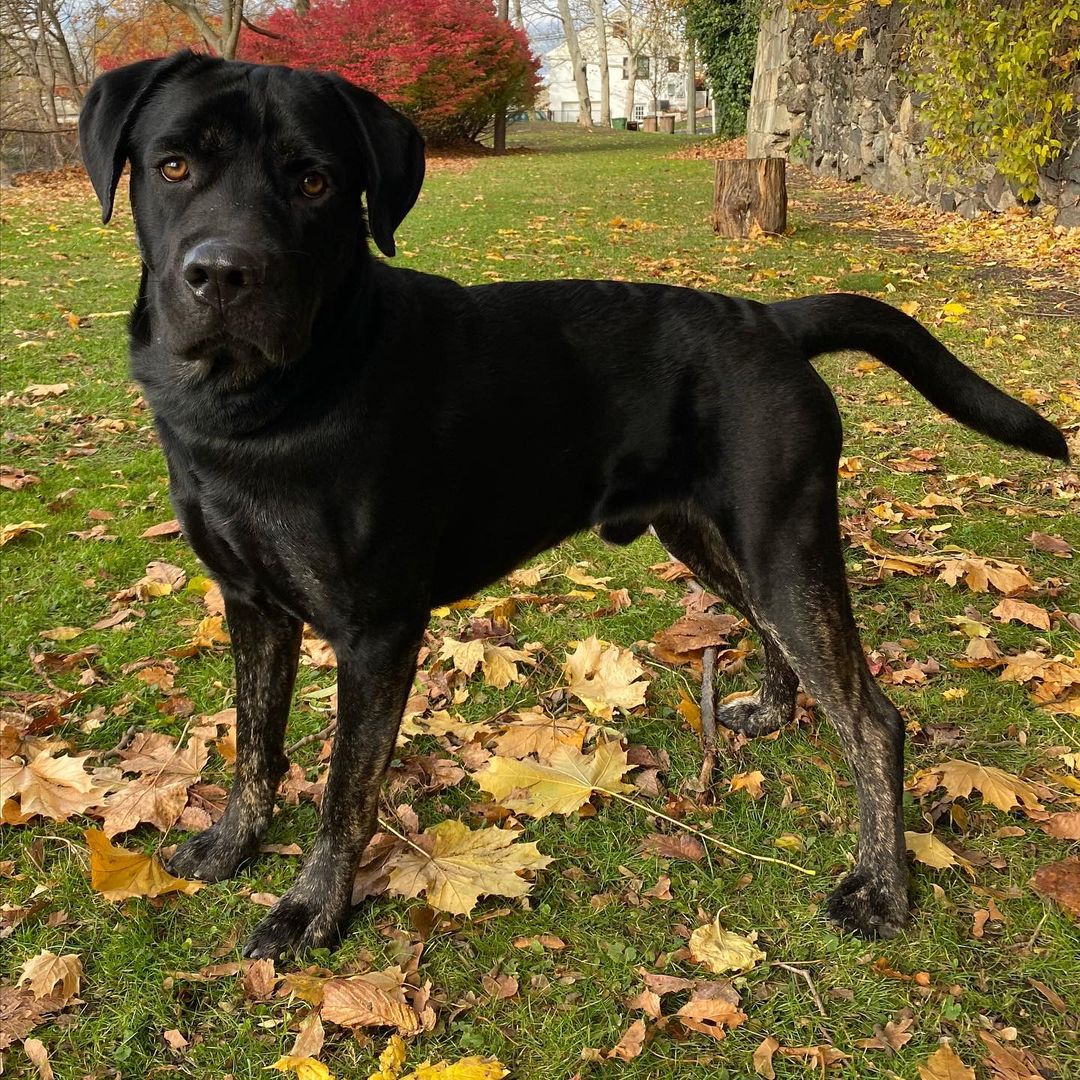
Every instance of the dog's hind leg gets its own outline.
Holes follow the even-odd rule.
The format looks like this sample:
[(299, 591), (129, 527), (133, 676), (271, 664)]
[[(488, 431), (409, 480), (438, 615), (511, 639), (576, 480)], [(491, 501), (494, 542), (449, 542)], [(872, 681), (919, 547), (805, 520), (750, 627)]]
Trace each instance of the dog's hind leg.
[(374, 610), (368, 612), (369, 624), (343, 642), (333, 641), (338, 661), (338, 722), (316, 840), (296, 880), (247, 939), (243, 954), (250, 958), (275, 957), (291, 947), (301, 952), (335, 945), (349, 912), (356, 865), (375, 828), (380, 790), (395, 746), (398, 728), (415, 671), (417, 651), (428, 614), (426, 608), (410, 620), (398, 614), (377, 618)]
[(284, 752), (284, 738), (301, 643), (302, 623), (276, 608), (257, 606), (234, 596), (225, 588), (226, 613), (236, 671), (237, 698), (235, 777), (224, 816), (212, 827), (182, 844), (167, 865), (172, 874), (214, 882), (231, 876), (242, 862), (256, 853), (272, 818), (277, 786), (288, 765)]
[(755, 695), (715, 707), (717, 722), (730, 729), (754, 737), (772, 733), (792, 720), (795, 712), (798, 679), (771, 633), (758, 622), (746, 593), (741, 574), (719, 530), (712, 522), (691, 507), (666, 512), (652, 522), (656, 535), (668, 552), (691, 568), (701, 582), (728, 602), (746, 618), (759, 634), (764, 655), (764, 670), (761, 687)]

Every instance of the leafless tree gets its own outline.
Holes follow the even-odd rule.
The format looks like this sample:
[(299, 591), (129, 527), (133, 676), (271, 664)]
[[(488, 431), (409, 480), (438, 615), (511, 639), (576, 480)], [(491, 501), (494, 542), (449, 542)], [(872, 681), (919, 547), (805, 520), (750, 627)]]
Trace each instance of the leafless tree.
[(221, 0), (217, 2), (189, 0), (163, 0), (170, 6), (184, 14), (198, 32), (211, 52), (226, 59), (234, 59), (241, 29), (245, 22), (244, 11), (245, 0)]
[(578, 122), (587, 129), (592, 129), (591, 102), (589, 95), (585, 69), (580, 50), (575, 22), (570, 11), (569, 0), (558, 0), (558, 14), (563, 24), (563, 28), (578, 95), (579, 109)]
[(611, 127), (610, 79), (607, 34), (607, 16), (605, 0), (591, 0), (594, 32), (597, 46), (600, 71), (600, 124), (604, 127)]

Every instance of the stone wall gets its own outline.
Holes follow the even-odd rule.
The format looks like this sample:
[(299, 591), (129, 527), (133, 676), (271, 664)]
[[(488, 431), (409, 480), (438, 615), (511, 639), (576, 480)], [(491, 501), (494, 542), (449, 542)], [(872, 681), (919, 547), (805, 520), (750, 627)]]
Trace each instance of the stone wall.
[[(924, 151), (925, 125), (919, 118), (919, 98), (905, 87), (901, 74), (908, 40), (905, 5), (867, 6), (868, 30), (854, 51), (838, 55), (832, 47), (811, 44), (820, 27), (812, 14), (793, 14), (788, 0), (765, 0), (747, 128), (747, 152), (750, 157), (784, 156), (809, 165), (816, 172), (867, 183), (879, 190), (971, 217), (986, 211), (1002, 212), (1018, 202), (1008, 182), (989, 163), (981, 177), (960, 188), (946, 189), (931, 179)], [(1039, 181), (1039, 200), (1056, 208), (1058, 224), (1080, 228), (1080, 139), (1074, 124), (1070, 151), (1045, 169)], [(1073, 98), (1080, 101), (1080, 76)]]

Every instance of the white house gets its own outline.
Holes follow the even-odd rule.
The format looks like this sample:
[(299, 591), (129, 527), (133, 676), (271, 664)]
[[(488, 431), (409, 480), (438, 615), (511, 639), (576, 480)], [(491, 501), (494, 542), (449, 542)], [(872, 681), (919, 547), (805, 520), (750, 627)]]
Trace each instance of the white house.
[[(654, 37), (650, 43), (640, 48), (635, 62), (625, 31), (616, 23), (607, 27), (607, 40), (611, 117), (639, 121), (648, 116), (664, 113), (685, 113), (687, 104), (687, 46), (681, 37)], [(580, 116), (580, 102), (568, 48), (564, 41), (545, 54), (550, 116), (555, 121), (576, 122)], [(597, 37), (594, 28), (589, 25), (578, 32), (578, 41), (586, 76), (593, 121), (599, 123), (600, 117), (601, 78)], [(696, 107), (700, 109), (707, 106), (707, 92), (703, 89), (698, 89)], [(628, 90), (633, 80), (633, 102), (627, 102)], [(631, 63), (636, 63), (636, 78), (631, 80)]]

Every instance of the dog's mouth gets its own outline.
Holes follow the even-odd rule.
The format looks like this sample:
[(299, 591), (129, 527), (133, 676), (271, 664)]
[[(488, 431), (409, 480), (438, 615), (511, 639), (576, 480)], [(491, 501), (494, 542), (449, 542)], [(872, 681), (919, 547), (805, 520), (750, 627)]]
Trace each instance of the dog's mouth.
[(283, 364), (262, 346), (245, 339), (223, 333), (199, 340), (179, 351), (184, 363), (184, 374), (191, 382), (199, 384), (208, 383), (213, 384), (223, 391), (243, 390), (272, 370), (280, 368)]

